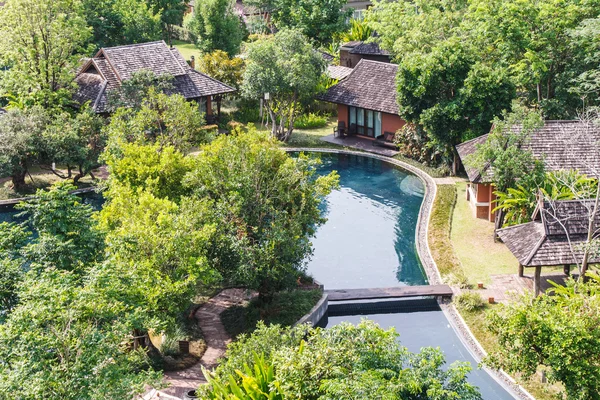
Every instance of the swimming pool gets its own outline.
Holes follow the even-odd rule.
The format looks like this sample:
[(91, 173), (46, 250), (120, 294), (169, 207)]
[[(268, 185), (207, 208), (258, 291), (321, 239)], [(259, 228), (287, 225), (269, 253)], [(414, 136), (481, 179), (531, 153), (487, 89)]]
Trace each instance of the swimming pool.
[[(415, 241), (417, 223), (425, 189), (422, 181), (414, 175), (378, 159), (357, 155), (324, 153), (316, 155), (323, 160), (318, 172), (324, 175), (335, 169), (340, 175), (340, 188), (329, 195), (323, 205), (324, 214), (328, 221), (319, 228), (313, 241), (314, 255), (307, 263), (307, 272), (329, 289), (367, 288), (409, 285), (423, 285), (428, 283), (425, 272), (420, 263)], [(414, 301), (383, 302), (358, 305), (330, 305), (329, 315), (322, 322), (322, 326), (333, 326), (344, 321), (356, 323), (362, 318), (371, 319), (384, 328), (394, 327), (400, 334), (400, 342), (411, 351), (417, 352), (423, 347), (439, 347), (444, 353), (448, 364), (458, 360), (470, 362), (473, 368), (468, 381), (478, 386), (484, 399), (502, 400), (514, 398), (484, 370), (477, 369), (477, 363), (451, 326), (445, 315), (434, 300)]]

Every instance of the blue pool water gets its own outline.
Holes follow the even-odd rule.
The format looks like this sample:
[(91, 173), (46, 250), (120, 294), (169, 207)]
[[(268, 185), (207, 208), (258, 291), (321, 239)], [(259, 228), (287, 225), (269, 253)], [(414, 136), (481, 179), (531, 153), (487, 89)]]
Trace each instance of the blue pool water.
[[(323, 163), (319, 169), (319, 173), (326, 174), (335, 169), (340, 175), (340, 189), (333, 192), (327, 197), (324, 209), (327, 222), (319, 228), (313, 242), (314, 254), (307, 267), (307, 272), (329, 289), (386, 287), (404, 285), (423, 285), (428, 283), (415, 247), (415, 232), (419, 213), (424, 194), (424, 184), (415, 176), (384, 162), (366, 157), (348, 155), (320, 154)], [(400, 343), (415, 353), (423, 347), (439, 347), (444, 352), (448, 364), (458, 360), (470, 362), (473, 368), (468, 380), (479, 388), (484, 399), (495, 400), (514, 399), (486, 371), (477, 369), (477, 363), (451, 327), (443, 312), (435, 304), (426, 310), (414, 309), (390, 311), (389, 306), (384, 313), (374, 311), (350, 313), (329, 317), (323, 322), (325, 326), (332, 326), (345, 321), (357, 324), (361, 318), (371, 319), (385, 329), (393, 327), (400, 333)]]
[(348, 155), (322, 154), (319, 173), (326, 174), (336, 169), (340, 176), (340, 189), (331, 193), (323, 206), (327, 223), (320, 227), (313, 241), (314, 253), (307, 267), (307, 272), (312, 275), (329, 289), (366, 288), (427, 284), (427, 280), (419, 260), (415, 245), (415, 230), (424, 192), (423, 182), (415, 176), (381, 161), (365, 157)]

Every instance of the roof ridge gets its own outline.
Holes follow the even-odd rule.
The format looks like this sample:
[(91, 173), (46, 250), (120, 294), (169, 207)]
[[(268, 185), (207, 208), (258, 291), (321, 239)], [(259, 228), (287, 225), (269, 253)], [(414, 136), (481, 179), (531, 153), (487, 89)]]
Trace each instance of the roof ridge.
[(398, 64), (393, 63), (366, 59), (362, 57), (358, 64), (355, 67), (355, 68), (363, 62), (363, 61), (367, 63), (375, 63), (385, 65), (387, 66), (398, 67)]
[(523, 264), (524, 265), (528, 265), (531, 261), (543, 243), (547, 238), (547, 234), (545, 231), (544, 234), (532, 248), (531, 252), (530, 253)]
[(164, 40), (161, 40), (157, 41), (147, 42), (141, 43), (137, 43), (122, 45), (117, 46), (105, 47), (104, 47), (99, 50), (116, 49), (127, 48), (136, 47), (140, 47), (162, 43), (166, 46), (168, 47), (165, 41)]

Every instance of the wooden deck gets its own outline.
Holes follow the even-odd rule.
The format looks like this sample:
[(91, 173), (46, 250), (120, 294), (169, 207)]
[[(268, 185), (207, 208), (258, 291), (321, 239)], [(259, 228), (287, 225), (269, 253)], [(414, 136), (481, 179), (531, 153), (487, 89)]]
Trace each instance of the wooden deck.
[(351, 289), (329, 290), (324, 291), (328, 294), (328, 302), (343, 301), (380, 299), (419, 297), (425, 296), (446, 297), (452, 297), (453, 292), (450, 286), (446, 285), (424, 285), (422, 286), (408, 286), (383, 288), (361, 289)]

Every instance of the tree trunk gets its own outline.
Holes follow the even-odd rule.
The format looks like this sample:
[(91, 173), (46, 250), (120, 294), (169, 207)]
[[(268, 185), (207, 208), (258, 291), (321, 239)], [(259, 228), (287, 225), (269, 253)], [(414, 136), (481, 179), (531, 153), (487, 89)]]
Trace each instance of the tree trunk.
[(600, 185), (599, 183), (597, 190), (594, 206), (590, 217), (588, 223), (588, 233), (586, 242), (586, 246), (581, 266), (580, 276), (579, 279), (585, 280), (585, 276), (587, 272), (590, 252), (589, 246), (593, 239), (594, 230), (595, 224), (595, 219), (597, 214), (597, 210), (600, 202)]
[(497, 242), (499, 238), (496, 232), (499, 229), (501, 229), (504, 223), (505, 215), (504, 210), (500, 209), (496, 211), (495, 222), (495, 227), (493, 235), (494, 235), (494, 242)]
[(23, 171), (18, 173), (14, 173), (12, 176), (12, 184), (15, 191), (19, 191), (23, 189), (25, 186), (25, 178), (27, 174), (26, 170)]
[(86, 174), (83, 169), (82, 166), (79, 166), (79, 170), (78, 175), (77, 173), (73, 179), (73, 183), (76, 184), (78, 183), (80, 179), (86, 175)]

